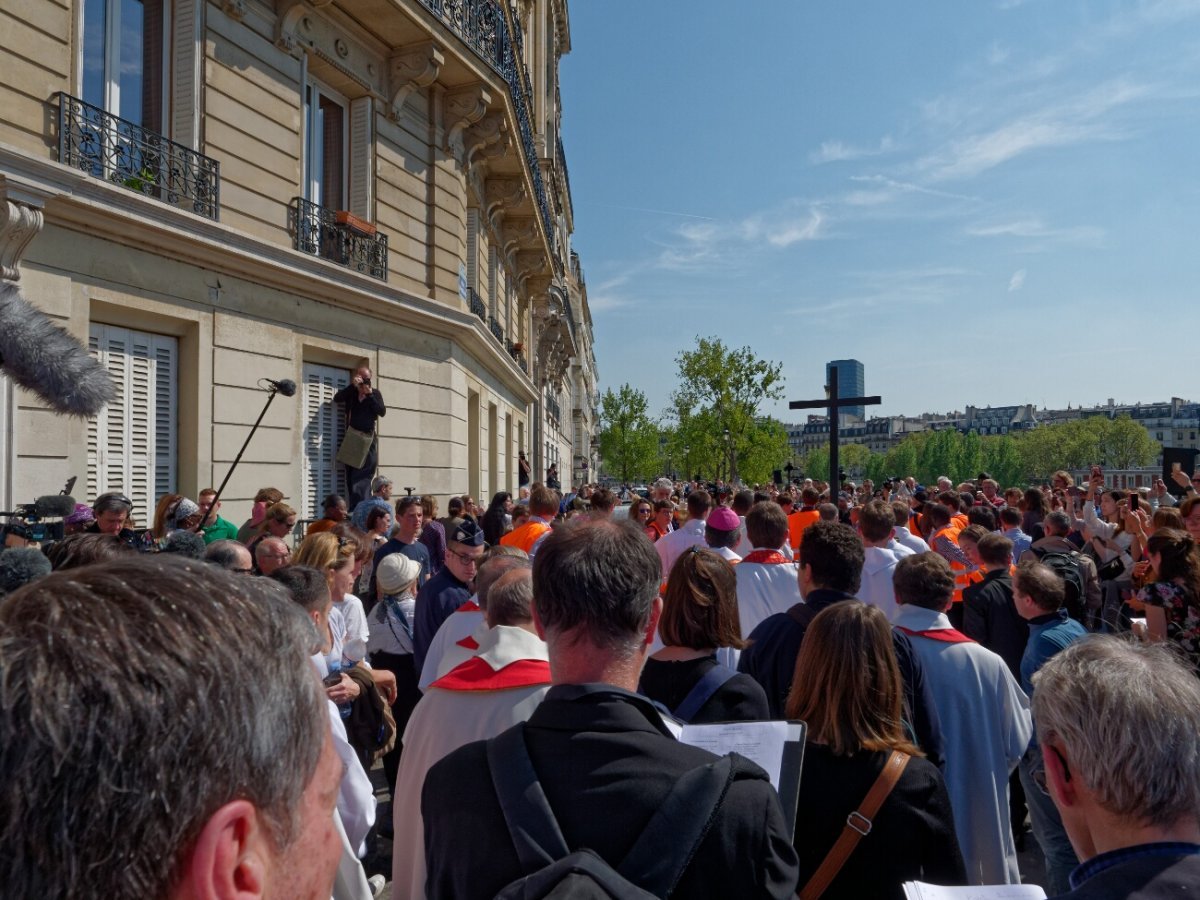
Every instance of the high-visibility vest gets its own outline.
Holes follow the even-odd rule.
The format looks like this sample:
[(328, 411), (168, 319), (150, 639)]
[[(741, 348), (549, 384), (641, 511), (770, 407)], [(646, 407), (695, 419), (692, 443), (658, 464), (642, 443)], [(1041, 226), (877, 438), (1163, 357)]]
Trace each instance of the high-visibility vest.
[(968, 527), (970, 523), (968, 517), (964, 514), (960, 513), (952, 516), (952, 524), (956, 526), (959, 531), (960, 531)]
[[(980, 567), (969, 571), (956, 572), (955, 579), (956, 588), (955, 593), (955, 602), (961, 602), (963, 598), (963, 591), (968, 588), (983, 581), (987, 573), (984, 568)], [(1010, 577), (1016, 574), (1016, 566), (1010, 563), (1009, 570)]]
[[(948, 560), (949, 564), (955, 575), (955, 588), (953, 596), (953, 603), (962, 603), (962, 590), (967, 584), (966, 580), (960, 581), (960, 576), (965, 576), (969, 574), (968, 566), (961, 562)], [(956, 546), (958, 546), (958, 536), (962, 529), (952, 523), (939, 529), (930, 537), (929, 542), (931, 548), (935, 549), (935, 543), (939, 537), (946, 537)]]
[(816, 509), (808, 510), (801, 509), (788, 516), (790, 546), (794, 552), (798, 553), (803, 536), (803, 532), (810, 526), (819, 520), (820, 516)]
[(515, 547), (528, 553), (540, 537), (551, 529), (550, 525), (539, 521), (530, 521), (509, 532), (500, 539), (500, 545)]

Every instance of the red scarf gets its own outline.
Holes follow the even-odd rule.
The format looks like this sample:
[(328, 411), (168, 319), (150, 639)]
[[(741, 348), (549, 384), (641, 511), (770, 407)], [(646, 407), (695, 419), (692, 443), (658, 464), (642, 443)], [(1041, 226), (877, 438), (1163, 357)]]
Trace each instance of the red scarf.
[(473, 651), (479, 649), (479, 644), (473, 636), (468, 636), (456, 642), (456, 645)]
[(543, 660), (520, 659), (495, 671), (482, 657), (473, 657), (453, 669), (441, 678), (432, 683), (431, 687), (455, 691), (493, 691), (548, 684), (551, 679), (549, 663)]
[(791, 562), (780, 551), (776, 550), (756, 549), (742, 558), (742, 563), (756, 563), (769, 565), (784, 564)]
[(974, 643), (973, 639), (952, 628), (938, 629), (931, 629), (920, 631), (913, 630), (902, 626), (894, 626), (904, 633), (910, 636), (916, 636), (949, 643)]

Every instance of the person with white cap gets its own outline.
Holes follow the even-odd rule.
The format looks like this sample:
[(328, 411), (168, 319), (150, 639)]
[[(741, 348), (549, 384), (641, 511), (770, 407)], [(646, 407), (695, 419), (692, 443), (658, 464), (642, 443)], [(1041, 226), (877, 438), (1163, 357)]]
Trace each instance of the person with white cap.
[[(413, 632), (415, 617), (415, 598), (421, 567), (417, 561), (396, 552), (382, 559), (376, 574), (376, 583), (381, 599), (372, 609), (368, 617), (369, 634), (367, 648), (372, 668), (390, 670), (396, 677), (397, 693), (391, 707), (398, 734), (402, 733), (421, 694), (417, 687), (417, 671), (413, 662)], [(399, 740), (383, 758), (383, 764), (389, 790), (394, 792), (402, 745)]]

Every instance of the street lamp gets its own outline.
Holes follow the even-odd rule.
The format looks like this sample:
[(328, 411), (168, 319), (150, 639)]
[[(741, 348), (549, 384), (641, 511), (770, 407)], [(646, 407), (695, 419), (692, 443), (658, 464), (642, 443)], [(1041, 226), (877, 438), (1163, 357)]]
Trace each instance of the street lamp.
[(685, 445), (683, 449), (685, 453), (685, 480), (691, 481), (690, 452), (690, 445)]

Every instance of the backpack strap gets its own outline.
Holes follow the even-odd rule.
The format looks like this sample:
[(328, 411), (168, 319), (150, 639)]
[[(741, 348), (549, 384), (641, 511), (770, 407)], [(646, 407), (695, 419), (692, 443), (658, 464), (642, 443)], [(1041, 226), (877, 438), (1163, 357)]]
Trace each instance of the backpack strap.
[(673, 710), (673, 715), (684, 722), (690, 722), (695, 716), (720, 688), (738, 673), (723, 665), (719, 664), (708, 669), (696, 683), (678, 706)]
[(805, 628), (812, 622), (816, 614), (813, 608), (802, 602), (793, 605), (786, 611), (788, 616), (795, 622)]
[(505, 819), (523, 869), (529, 875), (568, 855), (570, 851), (536, 774), (524, 738), (524, 723), (520, 723), (488, 741), (486, 747), (489, 768)]
[(669, 897), (692, 860), (712, 825), (730, 787), (739, 775), (753, 775), (746, 760), (735, 754), (730, 754), (683, 774), (657, 809), (617, 869), (624, 878), (658, 897)]

